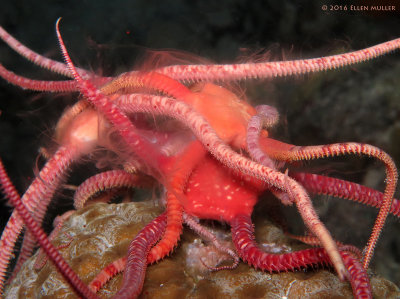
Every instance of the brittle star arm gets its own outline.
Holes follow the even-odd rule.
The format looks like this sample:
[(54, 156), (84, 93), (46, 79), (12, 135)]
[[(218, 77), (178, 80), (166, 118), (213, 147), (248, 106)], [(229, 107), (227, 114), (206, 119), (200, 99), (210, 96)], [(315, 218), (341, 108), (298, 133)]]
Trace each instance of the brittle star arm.
[[(272, 272), (278, 272), (292, 270), (315, 265), (328, 264), (332, 265), (332, 262), (327, 254), (326, 250), (322, 248), (312, 248), (290, 253), (280, 254), (272, 254), (262, 251), (258, 246), (254, 237), (254, 228), (250, 216), (244, 215), (238, 215), (231, 221), (232, 238), (236, 248), (241, 258), (245, 261), (257, 268)], [(342, 251), (340, 253), (349, 272), (349, 280), (352, 286), (353, 292), (356, 298), (372, 298), (372, 292), (369, 280), (368, 275), (356, 258), (350, 253)]]
[[(151, 250), (147, 258), (149, 263), (153, 263), (165, 257), (176, 246), (182, 231), (182, 215), (183, 211), (182, 202), (184, 200), (183, 189), (190, 174), (195, 167), (206, 153), (201, 143), (194, 141), (185, 149), (183, 153), (172, 159), (172, 169), (164, 170), (168, 173), (168, 177), (167, 194), (167, 226), (162, 238)], [(90, 197), (94, 194), (105, 189), (125, 186), (126, 187), (134, 187), (140, 185), (140, 179), (137, 175), (131, 174), (121, 170), (115, 170), (111, 171), (105, 172), (96, 175), (88, 179), (77, 188), (74, 197), (74, 206), (78, 209), (82, 208)], [(164, 168), (170, 168), (166, 164)]]
[[(0, 26), (0, 38), (6, 43), (15, 51), (28, 60), (37, 65), (41, 67), (62, 75), (73, 78), (73, 77), (68, 69), (67, 65), (61, 62), (56, 61), (43, 56), (33, 51), (21, 43), (12, 36)], [(83, 69), (78, 69), (78, 72), (85, 78), (90, 78), (89, 72)]]
[[(20, 76), (8, 70), (2, 65), (0, 63), (0, 76), (10, 83), (25, 89), (40, 91), (58, 92), (77, 91), (79, 90), (75, 81), (73, 80), (54, 81), (34, 80)], [(73, 77), (69, 71), (67, 65), (61, 62), (56, 61), (43, 56), (33, 51), (18, 41), (0, 26), (0, 38), (19, 54), (33, 63), (48, 70), (69, 77)], [(96, 76), (83, 69), (78, 68), (78, 71), (84, 79), (88, 79), (90, 78), (95, 81), (97, 85), (102, 85), (108, 82), (111, 78)]]
[[(258, 143), (252, 146), (256, 148), (257, 153), (264, 151), (266, 156), (282, 161), (291, 162), (295, 161), (316, 159), (349, 154), (361, 154), (373, 157), (381, 161), (385, 164), (387, 177), (386, 181), (387, 183), (384, 194), (383, 203), (381, 207), (375, 223), (373, 229), (372, 233), (367, 245), (363, 264), (364, 268), (368, 268), (369, 263), (373, 255), (374, 249), (383, 227), (392, 204), (393, 198), (397, 183), (398, 175), (396, 166), (392, 158), (385, 152), (378, 148), (368, 144), (352, 143), (340, 143), (327, 145), (309, 146), (303, 146), (301, 147), (283, 143), (265, 137), (261, 137)], [(260, 136), (261, 132), (261, 126), (252, 128), (251, 134)], [(267, 116), (257, 115), (252, 117), (253, 120)], [(262, 114), (266, 111), (258, 111)], [(261, 152), (261, 157), (264, 157)]]
[(75, 81), (71, 80), (57, 81), (51, 81), (35, 80), (20, 76), (8, 70), (0, 63), (0, 76), (8, 82), (14, 85), (18, 86), (22, 88), (36, 91), (59, 92), (67, 92), (78, 91)]
[(126, 115), (122, 113), (118, 107), (107, 97), (103, 94), (89, 81), (82, 78), (71, 61), (59, 31), (59, 23), (61, 19), (60, 17), (56, 23), (56, 31), (61, 51), (71, 73), (75, 79), (81, 92), (85, 97), (115, 128), (119, 133), (123, 140), (139, 159), (149, 166), (148, 172), (149, 172), (154, 176), (160, 178), (159, 168), (163, 161), (159, 161), (156, 157), (162, 158), (152, 144), (140, 135), (137, 129)]
[[(43, 217), (49, 203), (55, 191), (65, 176), (72, 162), (76, 160), (80, 153), (74, 148), (61, 147), (53, 157), (46, 164), (42, 169), (37, 177), (33, 182), (24, 195), (21, 200), (30, 212), (37, 210), (37, 214), (35, 214), (36, 220), (40, 223)], [(23, 230), (24, 224), (16, 211), (13, 212), (5, 228), (2, 233), (0, 244), (0, 291), (4, 286), (5, 273), (8, 265), (12, 257), (12, 251), (19, 234)], [(34, 245), (31, 241), (30, 247), (25, 250), (19, 255), (17, 264), (18, 266), (17, 270), (30, 255)]]
[[(53, 222), (53, 227), (54, 227), (52, 231), (49, 235), (48, 238), (50, 242), (53, 242), (55, 238), (57, 238), (61, 230), (64, 223), (71, 215), (75, 213), (75, 210), (70, 210), (59, 216), (56, 216)], [(48, 258), (43, 249), (41, 248), (40, 248), (35, 261), (34, 266), (35, 270), (39, 270), (43, 268), (47, 262)], [(73, 239), (72, 237), (67, 234), (66, 233), (68, 239), (70, 240), (66, 243), (61, 245), (56, 248), (57, 250), (68, 247), (72, 241)]]
[[(146, 259), (151, 248), (161, 237), (165, 229), (167, 221), (167, 214), (163, 213), (140, 231), (130, 244), (128, 255), (130, 259), (130, 269), (127, 271), (129, 278), (124, 278), (125, 283), (120, 291), (124, 294), (129, 293), (129, 296), (136, 296), (140, 294), (145, 276), (145, 271), (147, 267), (147, 261)], [(127, 187), (131, 188), (140, 186), (144, 184), (148, 185), (147, 180), (143, 181), (139, 175), (128, 173), (122, 170), (112, 170), (106, 172), (100, 173), (89, 178), (80, 185), (76, 191), (74, 197), (74, 206), (78, 209), (83, 208), (87, 202), (93, 195), (105, 190), (114, 188)], [(114, 276), (124, 270), (127, 264), (127, 256), (113, 262), (100, 272), (92, 281), (88, 286), (90, 290), (96, 293), (102, 286)]]
[(74, 206), (76, 209), (80, 209), (84, 207), (87, 201), (96, 194), (103, 191), (115, 188), (126, 187), (132, 188), (139, 187), (150, 186), (150, 182), (147, 180), (136, 174), (129, 173), (123, 170), (112, 170), (97, 174), (89, 178), (79, 185), (75, 192), (74, 197)]
[[(95, 110), (87, 110), (76, 117), (75, 121), (64, 133), (64, 137), (60, 142), (60, 147), (51, 159), (48, 161), (30, 187), (22, 198), (23, 202), (28, 202), (27, 208), (34, 213), (35, 220), (41, 223), (43, 219), (54, 192), (61, 182), (72, 163), (91, 151), (99, 143), (99, 116)], [(23, 245), (20, 253), (16, 267), (17, 272), (23, 263), (30, 255), (34, 247), (34, 237), (28, 232), (24, 239)], [(6, 227), (0, 240), (6, 240), (6, 235), (11, 234), (12, 241), (0, 243), (7, 249), (0, 251), (0, 256), (3, 254), (7, 255), (9, 260), (10, 249), (15, 243), (16, 237), (15, 232), (10, 234), (10, 228)], [(18, 226), (15, 231), (19, 231), (23, 228)], [(0, 263), (3, 268), (7, 266)], [(10, 219), (9, 223), (13, 223)], [(12, 214), (11, 219), (14, 219)]]
[(297, 75), (326, 70), (334, 69), (366, 61), (383, 55), (400, 48), (400, 38), (399, 38), (364, 49), (352, 52), (318, 58), (293, 60), (289, 61), (263, 62), (257, 63), (198, 65), (177, 65), (169, 66), (157, 69), (155, 71), (180, 81), (194, 82), (199, 81), (233, 81), (251, 79), (261, 79)]
[(112, 298), (136, 298), (140, 293), (142, 289), (144, 281), (146, 268), (148, 263), (146, 257), (152, 247), (160, 238), (166, 228), (167, 214), (163, 213), (155, 219), (138, 233), (138, 234), (131, 243), (129, 247), (122, 285), (120, 289)]
[[(269, 129), (276, 125), (279, 119), (279, 115), (278, 111), (274, 107), (266, 105), (260, 105), (256, 107), (257, 115), (251, 117), (249, 121), (248, 120), (246, 139), (246, 149), (253, 160), (261, 164), (276, 170), (277, 166), (275, 161), (274, 161), (261, 149), (259, 141), (260, 136), (260, 132), (264, 133), (266, 132), (261, 130), (264, 128)], [(295, 200), (295, 198), (291, 198), (288, 193), (283, 192), (275, 188), (271, 188), (271, 192), (285, 205), (291, 205)]]
[(279, 119), (279, 115), (277, 111), (274, 107), (266, 105), (261, 105), (256, 107), (257, 115), (252, 117), (251, 118), (248, 123), (246, 140), (247, 144), (247, 149), (250, 155), (255, 161), (259, 162), (264, 165), (271, 168), (275, 168), (275, 163), (261, 148), (259, 142), (259, 136), (264, 126), (266, 129), (273, 127), (277, 123)]
[(350, 154), (361, 154), (373, 157), (383, 162), (386, 168), (386, 187), (384, 193), (383, 202), (381, 206), (370, 238), (366, 247), (365, 258), (364, 256), (363, 266), (367, 268), (372, 257), (376, 243), (379, 237), (391, 207), (398, 177), (397, 169), (393, 160), (387, 153), (371, 145), (356, 143), (340, 143), (327, 145), (313, 146), (307, 146), (301, 147), (293, 146), (288, 150), (279, 150), (279, 152), (269, 144), (269, 139), (265, 138), (260, 142), (263, 142), (263, 148), (271, 157), (289, 162), (314, 159)]
[[(162, 238), (151, 250), (147, 258), (149, 263), (153, 263), (164, 257), (176, 246), (182, 231), (182, 217), (183, 209), (182, 204), (183, 190), (186, 181), (195, 166), (206, 153), (201, 144), (196, 141), (189, 145), (184, 151), (185, 152), (172, 160), (177, 162), (170, 162), (173, 164), (172, 169), (166, 170), (172, 178), (168, 178), (167, 192), (167, 226)], [(78, 209), (83, 207), (88, 199), (94, 194), (105, 189), (120, 187), (135, 187), (139, 185), (141, 181), (139, 176), (128, 173), (122, 170), (114, 170), (112, 171), (104, 172), (96, 175), (88, 179), (77, 188), (74, 197), (74, 206)], [(169, 168), (166, 164), (164, 167)]]
[[(347, 199), (378, 208), (381, 207), (384, 201), (384, 194), (381, 192), (365, 186), (344, 180), (339, 179), (316, 174), (294, 172), (289, 175), (300, 183), (311, 193), (329, 195), (336, 197)], [(390, 213), (397, 217), (400, 217), (400, 201), (394, 198), (391, 206)]]
[(227, 266), (211, 267), (203, 263), (209, 270), (213, 271), (228, 270), (236, 268), (238, 266), (240, 259), (236, 252), (230, 248), (221, 244), (216, 235), (196, 221), (195, 217), (193, 217), (189, 214), (183, 213), (183, 217), (186, 224), (199, 235), (204, 239), (210, 241), (215, 248), (216, 248), (221, 252), (223, 252), (231, 256), (234, 261), (233, 265)]
[[(183, 209), (182, 205), (183, 189), (190, 174), (206, 153), (201, 143), (195, 141), (188, 145), (184, 152), (175, 158), (171, 158), (173, 167), (165, 165), (165, 172), (170, 174), (167, 176), (170, 177), (168, 186), (167, 205), (167, 223), (165, 231), (161, 240), (152, 248), (147, 257), (148, 263), (153, 263), (165, 257), (176, 245), (182, 231), (182, 217)], [(74, 197), (74, 204), (77, 209), (82, 208), (88, 199), (95, 193), (105, 189), (124, 186), (132, 187), (138, 184), (138, 178), (132, 174), (127, 173), (121, 170), (112, 171), (101, 173), (90, 178), (80, 185), (76, 191)]]
[[(309, 235), (301, 236), (294, 235), (289, 233), (285, 233), (285, 235), (293, 239), (295, 239), (302, 242), (312, 246), (321, 246), (319, 239), (314, 236)], [(360, 261), (362, 257), (362, 253), (356, 246), (352, 245), (344, 244), (338, 241), (336, 241), (337, 244), (340, 251), (347, 251), (352, 253), (357, 257)]]
[(4, 168), (2, 161), (0, 159), (0, 183), (7, 197), (15, 208), (14, 212), (18, 215), (17, 219), (23, 218), (16, 221), (23, 221), (35, 237), (40, 245), (46, 253), (46, 254), (53, 262), (59, 271), (70, 284), (78, 295), (90, 299), (97, 299), (98, 297), (92, 292), (88, 288), (80, 279), (65, 261), (61, 255), (49, 241), (45, 233), (32, 217), (29, 211), (20, 198), (15, 188), (12, 184)]
[[(96, 293), (110, 280), (116, 275), (123, 272), (126, 268), (127, 264), (127, 257), (125, 256), (114, 261), (108, 265), (98, 273), (94, 279), (90, 282), (88, 287), (94, 292)], [(237, 266), (239, 259), (238, 255), (232, 250), (222, 245), (214, 234), (203, 227), (188, 215), (184, 213), (184, 220), (186, 224), (197, 232), (202, 237), (211, 241), (216, 248), (231, 255), (235, 262), (232, 266), (213, 268), (210, 270), (217, 270), (230, 269)], [(165, 230), (166, 224), (166, 214), (163, 213), (164, 217), (157, 225), (158, 238), (160, 239), (163, 231)], [(143, 251), (135, 253), (137, 260), (144, 261), (143, 255)], [(139, 294), (142, 286), (136, 283), (135, 287), (136, 291), (132, 291), (132, 293)], [(156, 220), (155, 218), (151, 223), (146, 226), (141, 232), (149, 230)], [(141, 281), (143, 273), (140, 271), (134, 281)], [(141, 237), (140, 232), (135, 238), (135, 240)]]
[(189, 177), (193, 170), (206, 154), (206, 152), (201, 143), (197, 141), (193, 141), (185, 148), (183, 154), (177, 155), (174, 159), (172, 170), (168, 171), (170, 178), (168, 178), (167, 193), (167, 225), (162, 238), (151, 250), (147, 258), (148, 263), (153, 263), (165, 257), (169, 253), (171, 252), (176, 245), (182, 232), (183, 212), (183, 202), (185, 199), (184, 188)]

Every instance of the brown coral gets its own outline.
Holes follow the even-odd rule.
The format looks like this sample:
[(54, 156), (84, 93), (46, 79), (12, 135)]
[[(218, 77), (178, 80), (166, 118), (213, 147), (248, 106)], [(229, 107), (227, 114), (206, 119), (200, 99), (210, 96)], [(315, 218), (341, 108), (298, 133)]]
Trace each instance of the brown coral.
[[(192, 261), (193, 255), (218, 263), (225, 260), (229, 263), (229, 257), (220, 255), (203, 242), (191, 232), (185, 231), (181, 245), (170, 257), (148, 268), (141, 298), (262, 298), (352, 298), (352, 291), (348, 282), (341, 282), (335, 274), (327, 270), (313, 270), (274, 274), (258, 271), (242, 263), (234, 270), (225, 270), (213, 273), (205, 271)], [(111, 262), (125, 255), (130, 241), (144, 225), (150, 221), (162, 211), (152, 202), (115, 204), (94, 204), (74, 213), (65, 224), (58, 238), (54, 242), (55, 246), (65, 243), (66, 236), (71, 235), (74, 239), (68, 247), (61, 249), (62, 254), (85, 283), (89, 283), (99, 271)], [(76, 296), (49, 261), (41, 270), (34, 270), (36, 255), (29, 260), (7, 289), (6, 298), (76, 298)], [(382, 278), (371, 277), (374, 298), (399, 298), (400, 291), (394, 284)], [(290, 243), (280, 230), (266, 221), (261, 221), (265, 224), (261, 229), (266, 233), (259, 237), (259, 242), (283, 244), (289, 247), (297, 247), (296, 243)], [(99, 292), (103, 298), (111, 297), (119, 288), (123, 277), (119, 275), (113, 279)], [(214, 228), (221, 236), (225, 233), (223, 228)], [(272, 236), (273, 241), (265, 236)]]

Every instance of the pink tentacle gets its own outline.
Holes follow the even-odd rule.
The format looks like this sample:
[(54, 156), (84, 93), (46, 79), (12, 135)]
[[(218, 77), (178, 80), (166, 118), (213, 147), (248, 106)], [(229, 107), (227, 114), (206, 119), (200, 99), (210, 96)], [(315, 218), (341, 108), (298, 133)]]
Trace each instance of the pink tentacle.
[[(310, 192), (316, 194), (323, 194), (351, 200), (374, 207), (379, 208), (382, 206), (384, 194), (374, 189), (358, 184), (344, 180), (315, 174), (303, 173), (290, 173), (290, 176), (300, 183)], [(390, 213), (400, 218), (400, 202), (398, 199), (394, 199), (390, 211)]]
[(276, 166), (274, 162), (261, 148), (259, 142), (259, 137), (264, 124), (267, 128), (273, 126), (277, 122), (279, 117), (278, 113), (276, 109), (270, 106), (264, 105), (256, 107), (258, 114), (254, 116), (249, 120), (247, 130), (247, 149), (251, 157), (256, 161), (264, 165), (273, 169), (276, 169)]
[(179, 82), (173, 79), (167, 75), (163, 75), (155, 72), (141, 73), (135, 71), (121, 74), (115, 79), (111, 81), (107, 84), (103, 86), (101, 90), (103, 94), (107, 95), (117, 93), (123, 90), (126, 94), (126, 92), (133, 93), (143, 89), (149, 90), (153, 90), (173, 97), (177, 99), (185, 101), (187, 97), (191, 92), (186, 86)]
[(78, 91), (77, 85), (75, 81), (71, 80), (63, 81), (50, 81), (34, 80), (23, 77), (16, 74), (8, 70), (2, 65), (0, 63), (0, 76), (8, 82), (14, 85), (18, 86), (22, 88), (36, 91), (59, 92), (67, 92)]
[[(63, 63), (47, 58), (33, 51), (21, 43), (9, 34), (4, 28), (0, 26), (0, 38), (6, 43), (15, 51), (33, 63), (39, 66), (59, 74), (69, 77), (73, 77), (69, 71), (67, 65)], [(90, 76), (86, 70), (82, 69), (78, 69), (78, 72), (85, 78), (89, 78)]]
[[(33, 182), (24, 195), (21, 200), (30, 212), (35, 211), (35, 220), (41, 223), (45, 214), (48, 205), (55, 191), (63, 179), (71, 164), (80, 154), (73, 148), (61, 147), (53, 157), (46, 164), (40, 172), (39, 175)], [(12, 251), (19, 235), (24, 225), (15, 210), (11, 216), (2, 234), (0, 242), (0, 279), (1, 277), (0, 290), (4, 285), (4, 279), (7, 266), (12, 257)], [(20, 253), (15, 271), (17, 272), (24, 262), (31, 254), (34, 246), (33, 237), (28, 231), (27, 236), (29, 240), (23, 248)]]
[(91, 291), (95, 293), (96, 293), (109, 281), (115, 276), (118, 274), (123, 272), (126, 266), (127, 261), (127, 257), (126, 256), (112, 262), (112, 263), (108, 265), (103, 269), (102, 269), (100, 273), (96, 275), (96, 277), (90, 282), (88, 286)]
[[(97, 292), (110, 280), (116, 275), (124, 271), (127, 266), (127, 257), (123, 257), (117, 260), (116, 260), (107, 266), (90, 282), (89, 287), (93, 292)], [(238, 255), (232, 250), (220, 244), (215, 235), (198, 224), (191, 216), (184, 214), (184, 221), (201, 236), (209, 240), (220, 250), (226, 252), (234, 258), (235, 262), (232, 266), (213, 268), (210, 270), (216, 271), (226, 269), (231, 269), (237, 266), (239, 259)], [(165, 230), (166, 224), (166, 213), (163, 213), (162, 215), (155, 219), (142, 230), (134, 239), (137, 240), (143, 239), (144, 234), (147, 234), (155, 224), (160, 230)], [(143, 278), (139, 277), (141, 275), (137, 275), (134, 280), (139, 282), (132, 288), (136, 289), (129, 294), (140, 294), (141, 286), (141, 282), (144, 277), (145, 269), (135, 273), (143, 274)], [(136, 260), (143, 261), (143, 251), (139, 250), (132, 256)], [(145, 245), (151, 247), (150, 243)], [(160, 222), (156, 222), (159, 217)], [(139, 268), (138, 264), (134, 264)], [(145, 265), (141, 265), (141, 267), (145, 267)], [(160, 239), (161, 235), (157, 238)], [(138, 287), (139, 284), (140, 290)]]
[(101, 113), (110, 121), (129, 147), (145, 164), (150, 166), (149, 172), (159, 177), (159, 167), (162, 162), (160, 161), (164, 158), (152, 144), (140, 136), (137, 129), (125, 114), (123, 114), (120, 110), (109, 98), (105, 96), (90, 82), (81, 77), (79, 73), (73, 64), (69, 56), (59, 30), (59, 21), (62, 19), (58, 19), (56, 25), (56, 31), (62, 53), (71, 73), (77, 82), (80, 90), (88, 101), (92, 103), (98, 110)]
[(137, 175), (125, 172), (124, 170), (113, 170), (109, 171), (103, 172), (89, 178), (80, 185), (76, 191), (74, 195), (74, 206), (77, 210), (83, 208), (87, 200), (97, 193), (104, 190), (113, 188), (124, 187), (135, 187), (142, 186), (144, 181)]
[[(252, 159), (261, 164), (275, 170), (279, 167), (262, 149), (259, 142), (261, 133), (264, 125), (267, 128), (273, 127), (277, 123), (279, 119), (278, 111), (274, 107), (266, 105), (260, 105), (256, 107), (256, 109), (258, 114), (252, 117), (251, 118), (248, 123), (246, 140), (247, 144), (247, 149)], [(285, 205), (292, 205), (294, 201), (289, 195), (289, 194), (275, 188), (271, 188), (271, 192)]]
[(309, 59), (303, 59), (287, 61), (236, 64), (214, 65), (176, 65), (160, 68), (155, 70), (156, 72), (167, 75), (177, 80), (184, 81), (233, 81), (251, 79), (265, 79), (270, 78), (304, 74), (343, 67), (349, 65), (360, 63), (385, 54), (400, 48), (400, 38), (389, 41), (364, 49), (352, 52), (324, 57)]
[[(292, 271), (296, 269), (304, 268), (326, 264), (333, 265), (325, 249), (321, 248), (313, 248), (285, 254), (271, 254), (260, 250), (255, 240), (253, 225), (249, 216), (243, 215), (239, 215), (231, 222), (232, 235), (233, 241), (241, 258), (253, 266), (261, 269), (265, 271), (273, 272)], [(344, 252), (340, 252), (345, 265), (349, 272), (349, 279), (352, 286), (353, 292), (356, 298), (372, 298), (372, 292), (368, 276), (362, 266), (350, 253)]]
[[(74, 213), (75, 213), (75, 210), (70, 210), (61, 215), (56, 217), (53, 222), (54, 229), (52, 231), (48, 237), (49, 241), (53, 241), (59, 234), (65, 221)], [(39, 269), (43, 268), (47, 261), (48, 257), (46, 256), (44, 251), (40, 248), (35, 262), (34, 267), (37, 270), (41, 270)], [(68, 236), (70, 237), (70, 241), (68, 243), (58, 246), (57, 249), (59, 249), (67, 247), (72, 241), (72, 237)]]
[(249, 216), (239, 215), (231, 221), (232, 238), (236, 248), (241, 258), (256, 268), (259, 268), (265, 271), (273, 272), (290, 271), (314, 265), (319, 265), (328, 264), (330, 260), (324, 249), (320, 248), (316, 249), (314, 248), (292, 253), (280, 254), (273, 254), (267, 253), (259, 249), (255, 241), (253, 225)]
[(147, 260), (146, 258), (151, 248), (160, 238), (164, 230), (165, 230), (167, 218), (166, 213), (163, 213), (155, 219), (138, 233), (138, 234), (131, 243), (128, 250), (127, 263), (125, 268), (123, 282), (121, 288), (113, 298), (136, 298), (140, 293), (142, 289), (144, 281), (146, 268), (147, 268)]
[(300, 161), (353, 154), (364, 155), (378, 159), (385, 165), (386, 171), (386, 187), (384, 193), (383, 203), (379, 210), (371, 235), (366, 246), (363, 264), (366, 270), (373, 256), (374, 250), (383, 228), (388, 214), (389, 214), (397, 184), (398, 178), (397, 169), (393, 159), (384, 151), (372, 145), (353, 142), (347, 142), (345, 143), (339, 143), (310, 146), (296, 146), (287, 151), (281, 151), (281, 157), (286, 161), (292, 162), (295, 161)]
[[(289, 237), (295, 239), (312, 246), (321, 246), (319, 239), (314, 236), (310, 236), (306, 235), (307, 236), (301, 236), (293, 235), (289, 233), (284, 233)], [(340, 251), (347, 251), (355, 255), (358, 259), (362, 259), (362, 252), (356, 246), (344, 244), (338, 241), (336, 241), (337, 244)]]
[[(64, 179), (72, 163), (78, 159), (80, 155), (79, 151), (75, 148), (61, 147), (52, 158), (46, 164), (40, 172), (38, 176), (26, 192), (22, 198), (23, 203), (27, 206), (28, 210), (34, 212), (33, 217), (38, 223), (42, 223), (43, 220), (54, 193)], [(14, 275), (19, 271), (23, 264), (31, 255), (36, 244), (34, 236), (28, 231), (24, 238), (23, 243), (14, 271)], [(19, 228), (20, 231), (23, 228)]]
[(78, 295), (90, 299), (97, 299), (98, 297), (88, 289), (88, 288), (80, 279), (65, 261), (61, 255), (49, 241), (45, 233), (35, 221), (27, 208), (22, 202), (15, 188), (12, 184), (4, 168), (2, 161), (0, 159), (0, 183), (5, 191), (5, 193), (11, 203), (15, 208), (15, 212), (18, 216), (17, 218), (21, 217), (23, 221), (29, 230), (34, 235), (41, 247), (45, 251), (47, 256), (51, 259), (59, 271), (70, 284)]
[(372, 298), (372, 291), (368, 275), (362, 265), (351, 253), (341, 251), (341, 255), (346, 266), (350, 274), (350, 282), (352, 287), (353, 293), (355, 298), (365, 299)]
[(213, 233), (203, 226), (198, 223), (193, 217), (185, 213), (184, 212), (183, 216), (185, 223), (198, 234), (203, 238), (209, 241), (220, 251), (226, 253), (231, 256), (234, 262), (231, 266), (210, 267), (202, 261), (205, 266), (212, 271), (216, 271), (232, 269), (236, 268), (238, 266), (240, 259), (236, 252), (228, 247), (224, 246), (217, 238)]

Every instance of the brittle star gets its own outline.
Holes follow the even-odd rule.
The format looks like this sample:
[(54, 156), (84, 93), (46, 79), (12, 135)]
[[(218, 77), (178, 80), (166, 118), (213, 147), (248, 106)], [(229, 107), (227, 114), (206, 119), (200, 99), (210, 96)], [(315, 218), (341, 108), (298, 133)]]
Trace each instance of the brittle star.
[[(74, 67), (62, 41), (57, 22), (57, 33), (67, 65), (46, 59), (23, 46), (1, 29), (0, 37), (20, 53), (39, 65), (74, 78), (74, 81), (56, 82), (35, 81), (18, 76), (1, 67), (0, 74), (8, 81), (19, 86), (36, 90), (59, 91), (70, 91), (79, 90), (88, 102), (81, 102), (62, 117), (58, 126), (60, 148), (50, 159), (28, 191), (22, 199), (32, 212), (38, 205), (39, 196), (46, 195), (47, 203), (59, 185), (72, 162), (99, 145), (121, 154), (116, 148), (122, 143), (139, 170), (153, 176), (165, 186), (169, 193), (167, 225), (168, 244), (153, 260), (160, 259), (173, 249), (179, 237), (182, 220), (182, 207), (192, 215), (215, 219), (217, 213), (211, 208), (200, 210), (199, 206), (207, 202), (225, 212), (221, 218), (231, 224), (236, 245), (244, 244), (256, 250), (252, 242), (252, 232), (249, 227), (249, 216), (260, 192), (265, 189), (273, 189), (285, 203), (295, 202), (306, 224), (324, 247), (340, 278), (344, 279), (348, 275), (344, 263), (349, 266), (347, 255), (339, 252), (335, 242), (319, 219), (312, 207), (309, 197), (304, 188), (289, 176), (280, 172), (272, 163), (268, 167), (236, 152), (240, 150), (252, 152), (246, 143), (247, 127), (251, 117), (258, 117), (256, 110), (227, 89), (211, 84), (199, 84), (189, 88), (179, 82), (202, 81), (220, 81), (265, 78), (325, 70), (363, 61), (386, 53), (399, 47), (399, 39), (384, 43), (364, 50), (322, 58), (304, 60), (227, 65), (184, 65), (163, 67), (147, 73), (134, 72), (123, 74), (116, 78), (94, 78), (91, 84), (89, 72)], [(176, 186), (169, 179), (168, 167), (171, 159), (162, 154), (158, 146), (163, 142), (149, 143), (148, 135), (137, 129), (131, 119), (125, 115), (129, 113), (144, 112), (154, 115), (168, 115), (188, 127), (202, 144), (206, 153), (211, 153), (213, 157), (206, 155), (203, 168), (191, 165), (184, 176), (193, 176), (195, 184), (200, 183), (203, 197), (191, 193), (190, 180), (187, 187), (183, 187), (182, 179)], [(364, 268), (368, 267), (374, 247), (390, 208), (397, 180), (397, 171), (391, 158), (384, 152), (372, 146), (352, 143), (300, 148), (270, 139), (266, 130), (259, 129), (256, 133), (261, 135), (259, 148), (267, 154), (264, 162), (272, 159), (289, 162), (332, 155), (355, 153), (371, 155), (383, 161), (387, 169), (387, 186), (379, 205), (381, 209), (364, 257)], [(229, 194), (209, 202), (210, 191), (205, 189), (207, 178), (202, 171), (206, 172), (211, 168), (218, 174), (221, 182), (237, 183), (231, 178), (238, 175), (231, 170), (242, 172), (237, 180), (244, 180), (244, 187), (238, 190), (239, 194), (254, 183), (258, 186), (247, 201), (247, 205), (227, 203)], [(4, 274), (17, 236), (23, 225), (17, 214), (15, 214), (3, 234), (1, 246), (8, 250), (0, 250), (0, 269), (3, 277), (1, 288), (4, 284)], [(258, 253), (250, 258), (248, 250), (238, 249), (243, 259), (256, 266), (263, 265), (263, 269), (274, 271), (282, 270), (280, 266), (276, 267), (264, 254)], [(320, 251), (309, 251), (311, 262), (293, 265), (289, 268), (328, 262), (328, 258)], [(109, 126), (121, 136), (116, 144), (110, 144), (110, 140), (99, 139), (100, 133)], [(149, 126), (155, 140), (159, 137), (154, 126)], [(151, 91), (161, 92), (170, 97), (155, 96)], [(233, 200), (238, 203), (243, 196), (235, 193)], [(190, 141), (186, 136), (179, 141), (184, 144)], [(40, 205), (39, 210), (46, 210), (48, 203)], [(49, 187), (40, 182), (54, 181)], [(150, 92), (146, 94), (133, 94), (142, 90)], [(43, 217), (38, 213), (36, 221), (41, 222)], [(311, 182), (306, 178), (303, 183), (307, 187)], [(25, 259), (28, 254), (22, 254), (20, 260)], [(294, 253), (290, 256), (298, 257), (302, 255)], [(316, 191), (324, 189), (324, 183)], [(193, 164), (197, 164), (196, 160), (189, 159)], [(181, 157), (178, 150), (175, 157)], [(85, 123), (90, 118), (89, 126)], [(76, 137), (77, 132), (83, 133)], [(105, 126), (99, 128), (99, 123)]]

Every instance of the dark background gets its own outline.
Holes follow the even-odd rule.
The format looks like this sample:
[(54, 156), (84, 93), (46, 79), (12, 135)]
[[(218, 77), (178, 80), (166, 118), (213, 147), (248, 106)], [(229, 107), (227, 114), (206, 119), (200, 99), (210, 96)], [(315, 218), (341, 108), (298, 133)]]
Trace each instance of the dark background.
[[(0, 13), (0, 25), (28, 47), (51, 58), (61, 60), (54, 29), (56, 19), (62, 15), (61, 32), (75, 64), (104, 75), (115, 75), (135, 68), (142, 60), (145, 49), (178, 49), (220, 63), (236, 62), (239, 57), (250, 59), (258, 54), (263, 54), (273, 60), (316, 57), (363, 48), (395, 38), (400, 37), (400, 1), (247, 1), (243, 0), (213, 1), (141, 1), (17, 1), (3, 1)], [(388, 151), (400, 166), (400, 56), (398, 52), (364, 64), (319, 74), (242, 84), (251, 101), (277, 106), (282, 117), (278, 128), (272, 131), (273, 137), (300, 145), (353, 141), (370, 143)], [(32, 179), (40, 145), (50, 142), (52, 130), (64, 107), (76, 100), (76, 95), (50, 95), (21, 90), (0, 80), (0, 155), (19, 191), (23, 194)], [(315, 201), (319, 214), (335, 237), (341, 241), (362, 247), (368, 239), (376, 214), (375, 210), (341, 200), (324, 197)], [(380, 190), (384, 188), (384, 170), (381, 164), (369, 159), (351, 157), (318, 162), (303, 163), (309, 170), (362, 183)], [(391, 215), (376, 251), (373, 269), (400, 285), (400, 222)], [(0, 41), (0, 62), (7, 68), (17, 73), (31, 78), (47, 80), (61, 78), (31, 64)], [(350, 5), (373, 5), (396, 5), (395, 12), (350, 11)], [(290, 227), (293, 232), (301, 233), (304, 229), (298, 215)], [(5, 223), (10, 208), (2, 207), (1, 221)], [(297, 215), (295, 209), (287, 209), (288, 215)], [(61, 207), (69, 199), (61, 196)], [(330, 11), (331, 5), (339, 5), (337, 10)], [(321, 5), (327, 5), (328, 10), (324, 11)], [(346, 4), (346, 11), (339, 8)]]

